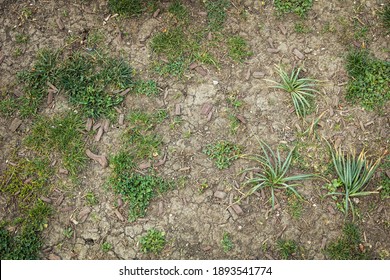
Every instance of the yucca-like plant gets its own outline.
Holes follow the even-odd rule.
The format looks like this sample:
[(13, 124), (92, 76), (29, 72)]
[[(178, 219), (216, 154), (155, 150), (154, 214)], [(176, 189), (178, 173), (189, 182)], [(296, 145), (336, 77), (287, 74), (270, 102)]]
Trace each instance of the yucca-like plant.
[(308, 78), (300, 78), (299, 75), (301, 68), (294, 68), (290, 75), (279, 66), (276, 66), (276, 70), (280, 77), (282, 81), (280, 83), (272, 80), (266, 80), (275, 84), (275, 85), (271, 87), (281, 89), (291, 94), (291, 97), (295, 108), (296, 114), (300, 117), (305, 117), (309, 108), (311, 107), (309, 99), (314, 97), (314, 93), (319, 93), (315, 88), (318, 81), (314, 79)]
[[(298, 181), (310, 178), (314, 175), (307, 174), (303, 175), (287, 176), (288, 171), (292, 160), (292, 156), (295, 148), (290, 151), (285, 160), (282, 160), (279, 150), (275, 153), (265, 142), (259, 142), (263, 153), (262, 155), (247, 155), (242, 157), (258, 162), (260, 165), (261, 171), (254, 174), (254, 177), (248, 180), (243, 184), (248, 185), (253, 185), (247, 195), (250, 195), (259, 190), (269, 188), (271, 192), (271, 200), (272, 208), (274, 208), (275, 202), (275, 190), (280, 189), (286, 189), (292, 191), (297, 197), (302, 198), (300, 194), (294, 188), (300, 184), (294, 183), (289, 183), (292, 181)], [(260, 167), (255, 167), (244, 170), (243, 172), (258, 170)]]
[(380, 164), (381, 158), (380, 158), (374, 162), (367, 159), (366, 156), (366, 152), (362, 151), (357, 157), (355, 152), (345, 155), (340, 149), (336, 150), (332, 150), (332, 158), (334, 167), (342, 184), (342, 192), (333, 191), (327, 195), (343, 195), (345, 215), (348, 215), (349, 205), (350, 207), (354, 218), (354, 207), (351, 198), (356, 197), (369, 195), (378, 192), (374, 191), (365, 191), (366, 188), (375, 171)]

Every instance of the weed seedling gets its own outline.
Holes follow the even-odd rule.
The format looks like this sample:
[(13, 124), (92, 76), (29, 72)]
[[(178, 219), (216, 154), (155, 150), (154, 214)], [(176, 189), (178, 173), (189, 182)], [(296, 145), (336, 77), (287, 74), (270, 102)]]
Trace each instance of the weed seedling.
[(242, 62), (253, 54), (253, 52), (251, 52), (249, 47), (246, 41), (242, 37), (237, 35), (230, 38), (229, 38), (228, 42), (229, 56), (234, 60), (240, 62)]
[(377, 59), (373, 57), (365, 50), (353, 50), (348, 53), (346, 60), (346, 68), (350, 79), (347, 86), (347, 91), (346, 98), (354, 103), (360, 103), (365, 109), (372, 110), (376, 108), (381, 109), (390, 99), (390, 89), (389, 85), (390, 81), (390, 62)]
[(145, 236), (141, 237), (140, 242), (140, 248), (143, 253), (148, 253), (159, 254), (164, 248), (166, 243), (165, 234), (165, 233), (155, 229), (150, 229)]
[(343, 235), (337, 240), (330, 243), (325, 249), (325, 253), (330, 259), (335, 260), (361, 260), (368, 259), (368, 253), (362, 244), (361, 234), (357, 226), (351, 223), (348, 223), (344, 225), (343, 231)]
[(226, 11), (229, 7), (230, 6), (230, 2), (226, 0), (209, 0), (205, 2), (206, 9), (207, 11), (208, 25), (210, 30), (214, 31), (218, 31), (222, 29), (227, 16)]
[(266, 80), (275, 84), (273, 88), (281, 89), (291, 94), (291, 96), (295, 109), (297, 115), (301, 117), (305, 117), (311, 107), (310, 99), (314, 97), (314, 93), (319, 93), (314, 87), (316, 86), (317, 80), (309, 78), (300, 78), (299, 75), (301, 68), (293, 69), (289, 76), (279, 65), (276, 69), (282, 81), (281, 83), (271, 80)]
[(291, 191), (296, 197), (302, 199), (302, 198), (295, 188), (298, 184), (291, 184), (290, 181), (299, 181), (311, 178), (313, 176), (309, 174), (301, 175), (287, 176), (287, 173), (291, 164), (292, 156), (295, 148), (291, 150), (284, 161), (282, 159), (279, 150), (275, 153), (265, 142), (259, 142), (263, 153), (262, 155), (245, 155), (242, 157), (255, 161), (260, 165), (256, 167), (243, 170), (246, 172), (256, 170), (260, 167), (263, 171), (254, 174), (253, 178), (246, 181), (244, 185), (253, 185), (247, 195), (250, 195), (259, 190), (269, 188), (271, 192), (271, 200), (272, 208), (274, 208), (275, 200), (275, 190), (279, 189)]
[(279, 239), (276, 244), (277, 248), (282, 259), (287, 260), (296, 258), (299, 252), (299, 247), (295, 240), (286, 239), (288, 240), (283, 239)]
[(347, 216), (350, 206), (354, 219), (355, 210), (351, 198), (369, 195), (378, 192), (374, 191), (365, 191), (366, 188), (375, 171), (379, 165), (381, 158), (380, 158), (375, 162), (370, 161), (366, 158), (366, 154), (363, 150), (357, 158), (355, 153), (345, 155), (341, 150), (331, 150), (333, 165), (338, 175), (339, 180), (342, 184), (342, 191), (332, 191), (327, 195), (335, 196), (339, 195), (343, 197), (343, 208)]
[(303, 18), (304, 16), (305, 18), (312, 5), (313, 0), (275, 0), (274, 2), (274, 6), (279, 14), (292, 13), (294, 13), (298, 15)]
[(225, 253), (232, 250), (234, 247), (234, 245), (232, 241), (229, 233), (225, 232), (224, 231), (223, 237), (221, 241), (221, 245), (223, 250)]
[(25, 142), (27, 145), (36, 151), (48, 157), (54, 152), (58, 153), (61, 157), (62, 163), (67, 170), (74, 176), (76, 176), (86, 163), (86, 158), (84, 150), (84, 146), (85, 144), (83, 135), (79, 131), (83, 129), (83, 124), (78, 114), (73, 113), (69, 113), (64, 116), (55, 116), (54, 118), (40, 117), (32, 128), (30, 135), (26, 137)]
[(230, 166), (234, 160), (236, 160), (239, 156), (241, 152), (241, 148), (234, 144), (230, 142), (224, 141), (223, 140), (213, 144), (206, 145), (208, 146), (202, 151), (212, 159), (215, 159), (215, 163), (218, 169), (224, 169), (230, 167)]
[(112, 249), (112, 244), (108, 242), (104, 242), (101, 246), (101, 250), (105, 253), (106, 253)]

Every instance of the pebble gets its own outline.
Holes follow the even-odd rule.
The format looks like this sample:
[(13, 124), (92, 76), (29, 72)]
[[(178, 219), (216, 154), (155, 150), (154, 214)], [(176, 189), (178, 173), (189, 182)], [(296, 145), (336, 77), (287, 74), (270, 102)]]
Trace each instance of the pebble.
[(242, 209), (239, 205), (235, 204), (234, 203), (231, 207), (235, 212), (237, 215), (242, 215), (244, 213)]
[(299, 51), (298, 49), (294, 49), (293, 52), (293, 53), (298, 59), (303, 60), (305, 58), (304, 54)]
[(253, 78), (260, 79), (264, 77), (265, 75), (265, 73), (263, 72), (257, 71), (252, 74)]
[(22, 120), (21, 120), (17, 118), (14, 118), (9, 127), (9, 129), (11, 132), (15, 132), (19, 127), (22, 123)]
[(221, 191), (217, 191), (214, 193), (214, 197), (221, 199), (222, 199), (226, 198), (227, 194), (225, 192)]

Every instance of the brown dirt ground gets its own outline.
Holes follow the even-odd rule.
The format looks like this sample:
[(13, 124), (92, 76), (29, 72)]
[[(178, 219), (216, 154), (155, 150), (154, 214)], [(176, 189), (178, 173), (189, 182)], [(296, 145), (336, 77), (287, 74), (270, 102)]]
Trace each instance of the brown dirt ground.
[[(285, 193), (278, 193), (278, 208), (271, 212), (267, 194), (254, 195), (241, 202), (242, 214), (238, 215), (228, 207), (230, 202), (240, 196), (243, 179), (238, 173), (243, 168), (251, 166), (250, 162), (238, 160), (227, 170), (219, 171), (201, 150), (207, 145), (223, 138), (244, 146), (246, 152), (259, 152), (257, 136), (276, 148), (280, 143), (292, 147), (295, 141), (304, 143), (301, 149), (309, 172), (320, 172), (326, 170), (329, 160), (324, 142), (300, 134), (312, 121), (324, 112), (317, 133), (332, 142), (336, 142), (345, 148), (368, 148), (371, 155), (378, 156), (389, 147), (389, 111), (378, 114), (347, 103), (343, 97), (347, 80), (344, 64), (345, 53), (351, 46), (364, 43), (361, 38), (355, 38), (350, 23), (352, 17), (356, 17), (369, 27), (368, 37), (364, 42), (378, 58), (389, 59), (389, 40), (378, 21), (378, 10), (385, 1), (315, 1), (313, 7), (304, 23), (311, 29), (307, 34), (294, 32), (294, 24), (300, 19), (294, 15), (276, 17), (271, 1), (235, 0), (229, 10), (224, 32), (242, 35), (250, 45), (253, 55), (243, 63), (233, 63), (225, 53), (220, 53), (221, 69), (203, 65), (207, 72), (205, 76), (190, 70), (180, 79), (159, 76), (149, 69), (154, 57), (149, 46), (150, 36), (165, 28), (168, 20), (167, 1), (160, 1), (161, 13), (155, 18), (149, 13), (137, 18), (103, 20), (110, 14), (105, 1), (14, 1), (0, 0), (0, 86), (3, 91), (16, 91), (15, 73), (32, 65), (37, 50), (44, 48), (57, 48), (63, 46), (70, 35), (80, 34), (85, 30), (98, 30), (104, 34), (106, 44), (113, 54), (123, 54), (143, 78), (155, 79), (162, 91), (161, 98), (153, 98), (128, 96), (120, 109), (126, 113), (136, 108), (167, 109), (172, 117), (156, 128), (158, 133), (164, 137), (163, 151), (167, 156), (167, 162), (156, 171), (165, 177), (176, 179), (179, 188), (153, 200), (145, 218), (132, 223), (118, 220), (115, 209), (126, 218), (126, 205), (116, 208), (117, 196), (103, 185), (110, 174), (110, 168), (103, 169), (92, 160), (81, 176), (80, 183), (70, 188), (66, 176), (59, 174), (56, 180), (57, 189), (66, 196), (43, 233), (45, 243), (43, 259), (53, 254), (65, 259), (265, 259), (280, 258), (274, 246), (278, 238), (295, 239), (303, 249), (301, 259), (324, 259), (323, 247), (341, 234), (344, 217), (330, 198), (321, 198), (325, 193), (322, 180), (307, 181), (299, 189), (306, 198), (300, 219), (292, 218)], [(263, 72), (266, 79), (277, 79), (274, 64), (303, 66), (308, 75), (323, 81), (315, 112), (304, 123), (295, 116), (288, 96), (270, 88), (266, 81), (254, 77), (253, 72)], [(390, 255), (390, 223), (389, 200), (381, 200), (378, 194), (359, 199), (358, 206), (360, 214), (357, 222), (364, 235), (364, 246), (371, 249), (376, 257)], [(6, 169), (6, 160), (29, 132), (31, 120), (25, 121), (15, 133), (8, 130), (12, 118), (0, 117), (0, 170)], [(168, 244), (160, 256), (140, 254), (138, 240), (150, 227), (165, 231)], [(120, 137), (124, 127), (112, 122), (109, 131), (95, 147), (100, 152), (111, 156), (119, 149)], [(232, 110), (225, 98), (233, 93), (245, 103), (238, 111), (247, 122), (241, 123), (235, 135), (229, 129), (229, 115)], [(191, 19), (195, 25), (206, 25), (206, 17), (201, 1), (189, 0), (184, 3), (191, 12)], [(86, 205), (84, 197), (88, 191), (94, 191), (100, 204), (90, 208), (91, 212), (85, 222), (75, 224), (70, 220), (77, 220), (80, 212)], [(22, 54), (17, 57), (12, 55), (17, 45), (14, 38), (17, 33), (29, 34), (29, 42), (22, 46)], [(224, 232), (230, 232), (234, 246), (233, 250), (225, 254), (220, 243)], [(42, 108), (42, 114), (52, 114), (68, 106), (60, 96), (55, 99), (55, 108)], [(176, 103), (182, 107), (182, 122), (172, 127)], [(206, 102), (213, 104), (213, 113), (210, 120), (200, 112)], [(74, 228), (74, 238), (66, 239), (62, 231), (70, 226)], [(101, 244), (105, 242), (112, 243), (113, 249), (106, 253), (102, 252)], [(218, 190), (226, 192), (226, 199), (215, 198), (214, 193)], [(202, 193), (197, 190), (203, 181), (210, 187)], [(59, 30), (56, 21), (61, 16), (65, 30)], [(32, 16), (26, 19), (22, 11), (27, 8), (32, 11)], [(300, 60), (293, 54), (295, 48), (305, 56)], [(269, 52), (270, 48), (278, 49), (277, 53)], [(296, 165), (294, 171), (303, 171)]]

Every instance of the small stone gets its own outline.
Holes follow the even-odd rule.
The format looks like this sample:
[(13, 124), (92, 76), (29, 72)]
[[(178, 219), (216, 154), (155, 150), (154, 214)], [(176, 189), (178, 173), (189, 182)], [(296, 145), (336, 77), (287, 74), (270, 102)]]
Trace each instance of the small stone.
[(304, 54), (299, 51), (298, 49), (294, 49), (293, 52), (293, 53), (298, 59), (303, 60), (305, 58)]
[(211, 111), (213, 109), (213, 105), (209, 103), (205, 103), (205, 105), (204, 103), (201, 109), (201, 114), (204, 115), (208, 115)]
[(98, 163), (104, 168), (106, 168), (108, 166), (108, 162), (107, 158), (103, 155), (97, 155), (93, 153), (88, 149), (86, 151), (87, 156), (92, 159), (96, 161)]
[(237, 215), (242, 215), (244, 213), (242, 209), (239, 205), (235, 204), (234, 203), (231, 207), (235, 212)]
[(68, 170), (63, 168), (59, 168), (59, 174), (61, 174), (68, 175), (69, 173), (69, 171)]
[(80, 223), (84, 223), (88, 217), (91, 211), (91, 208), (87, 206), (85, 207), (80, 211), (78, 216), (79, 220)]
[(161, 10), (159, 9), (157, 9), (153, 14), (153, 18), (159, 17), (158, 16)]
[(279, 49), (271, 48), (267, 48), (267, 52), (272, 53), (278, 53), (280, 50)]
[(95, 130), (96, 130), (101, 127), (101, 122), (96, 123), (95, 125), (93, 125), (92, 129)]
[(252, 74), (253, 78), (260, 79), (264, 77), (265, 75), (265, 73), (263, 72), (257, 71)]
[(213, 36), (211, 32), (209, 32), (207, 37), (210, 42), (213, 38)]
[(218, 81), (214, 80), (213, 81), (213, 85), (218, 85), (220, 83)]
[(283, 35), (286, 35), (287, 34), (287, 30), (284, 25), (281, 24), (278, 26)]
[(22, 120), (21, 120), (17, 118), (15, 118), (11, 123), (10, 127), (9, 125), (9, 129), (11, 132), (15, 132), (19, 127), (22, 123)]
[(222, 199), (226, 198), (227, 194), (225, 192), (221, 191), (217, 191), (214, 193), (214, 197), (221, 199)]
[(241, 123), (246, 124), (247, 122), (244, 116), (240, 115), (236, 115), (236, 117)]
[(97, 142), (100, 141), (101, 138), (103, 134), (104, 130), (102, 126), (101, 126), (98, 131), (95, 137), (95, 141)]
[(124, 123), (124, 114), (119, 114), (118, 123), (119, 125), (123, 125)]
[(58, 255), (54, 254), (50, 254), (48, 257), (48, 260), (61, 260), (61, 259)]
[(245, 80), (247, 80), (248, 81), (251, 75), (251, 71), (249, 68), (245, 76)]
[(107, 119), (106, 118), (103, 122), (103, 130), (104, 132), (108, 132), (110, 123), (111, 122)]
[(118, 218), (119, 220), (123, 222), (124, 220), (125, 222), (125, 220), (121, 213), (120, 213), (116, 208), (114, 212), (115, 214)]
[(144, 162), (140, 164), (139, 164), (138, 168), (142, 170), (142, 169), (146, 169), (151, 167), (151, 163), (149, 162)]
[(88, 118), (86, 124), (85, 128), (87, 132), (91, 131), (93, 124), (93, 120), (92, 118)]
[(180, 104), (176, 104), (175, 107), (175, 114), (176, 116), (180, 116), (181, 114), (181, 105)]
[(48, 93), (47, 100), (47, 105), (51, 105), (53, 101), (54, 97), (54, 95), (53, 91), (49, 91)]
[(42, 196), (39, 198), (44, 202), (51, 204), (52, 202), (53, 201), (49, 198)]
[(199, 66), (200, 67), (196, 67), (195, 69), (200, 75), (205, 76), (207, 75), (207, 72), (203, 67)]
[(61, 18), (57, 18), (56, 21), (57, 25), (60, 30), (64, 30), (65, 28), (65, 26)]
[(194, 62), (190, 64), (189, 69), (192, 70), (193, 70), (198, 67), (198, 64), (195, 62)]

